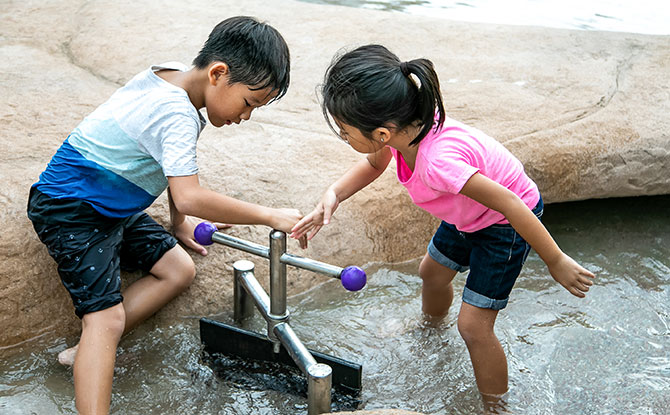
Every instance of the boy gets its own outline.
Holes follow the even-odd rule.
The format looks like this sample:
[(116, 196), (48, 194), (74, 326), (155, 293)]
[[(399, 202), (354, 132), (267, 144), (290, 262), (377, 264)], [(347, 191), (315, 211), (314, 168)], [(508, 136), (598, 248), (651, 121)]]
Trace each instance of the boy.
[[(200, 187), (196, 159), (196, 142), (206, 122), (199, 110), (206, 107), (208, 120), (217, 127), (248, 120), (253, 110), (281, 98), (288, 89), (290, 60), (288, 48), (283, 38), (274, 28), (249, 17), (234, 17), (223, 21), (214, 28), (190, 70), (184, 64), (172, 63), (155, 66), (137, 75), (80, 123), (60, 147), (29, 193), (28, 214), (40, 239), (58, 264), (58, 272), (73, 301), (76, 313), (82, 320), (82, 334), (78, 345), (61, 353), (58, 360), (74, 365), (75, 401), (80, 414), (100, 414), (109, 412), (116, 349), (120, 338), (187, 288), (195, 277), (195, 267), (191, 258), (172, 235), (143, 212), (167, 188), (174, 235), (187, 246), (205, 255), (207, 251), (193, 240), (194, 216), (217, 222), (266, 225), (287, 232), (302, 216), (294, 209), (275, 209), (241, 201)], [(130, 285), (121, 295), (120, 268), (141, 269), (150, 274)]]

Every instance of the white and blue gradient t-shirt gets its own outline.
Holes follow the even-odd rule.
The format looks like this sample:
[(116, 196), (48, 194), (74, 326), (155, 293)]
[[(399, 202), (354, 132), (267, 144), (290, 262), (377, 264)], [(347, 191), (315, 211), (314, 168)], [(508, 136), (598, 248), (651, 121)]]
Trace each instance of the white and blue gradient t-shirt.
[(165, 64), (153, 66), (137, 75), (82, 121), (62, 144), (34, 186), (44, 194), (57, 199), (79, 199), (87, 202), (103, 215), (110, 217), (127, 217), (144, 210), (167, 188), (167, 176), (189, 176), (197, 173), (196, 142), (206, 122), (201, 113), (192, 105), (186, 91), (158, 77), (155, 72), (164, 69), (187, 71), (187, 67), (181, 63), (171, 62)]

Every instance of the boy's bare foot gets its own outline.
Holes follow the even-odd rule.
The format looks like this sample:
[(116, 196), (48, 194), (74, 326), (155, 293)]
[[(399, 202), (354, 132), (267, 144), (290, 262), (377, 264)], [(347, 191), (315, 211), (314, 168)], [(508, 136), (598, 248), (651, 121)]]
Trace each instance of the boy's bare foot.
[(77, 351), (79, 345), (77, 345), (67, 349), (63, 351), (58, 354), (58, 360), (60, 364), (67, 366), (73, 366), (74, 364)]

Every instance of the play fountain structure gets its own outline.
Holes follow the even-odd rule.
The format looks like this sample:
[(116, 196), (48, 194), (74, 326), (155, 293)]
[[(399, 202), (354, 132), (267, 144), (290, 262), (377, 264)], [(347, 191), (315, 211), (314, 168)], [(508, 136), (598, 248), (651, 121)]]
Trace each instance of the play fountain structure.
[(273, 229), (269, 236), (269, 247), (263, 246), (218, 232), (216, 226), (208, 222), (202, 222), (195, 229), (195, 238), (201, 245), (210, 245), (214, 242), (258, 256), (269, 259), (270, 295), (267, 294), (254, 276), (254, 264), (247, 260), (239, 260), (234, 263), (234, 320), (239, 323), (252, 316), (255, 306), (267, 323), (267, 335), (262, 335), (206, 318), (200, 319), (200, 336), (206, 352), (210, 353), (297, 366), (307, 378), (308, 415), (331, 412), (331, 390), (333, 386), (353, 394), (360, 392), (362, 365), (309, 350), (302, 343), (289, 324), (289, 313), (287, 309), (287, 288), (286, 266), (289, 265), (340, 279), (343, 287), (350, 291), (357, 291), (365, 287), (367, 276), (361, 268), (354, 266), (342, 268), (291, 254), (286, 252), (286, 233)]

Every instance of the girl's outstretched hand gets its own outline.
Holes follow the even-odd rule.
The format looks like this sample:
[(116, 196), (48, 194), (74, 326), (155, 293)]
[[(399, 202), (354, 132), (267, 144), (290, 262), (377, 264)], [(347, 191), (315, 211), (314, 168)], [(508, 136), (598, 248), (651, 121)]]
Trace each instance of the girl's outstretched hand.
[[(195, 227), (203, 220), (190, 216), (184, 216), (184, 219), (181, 223), (173, 224), (175, 237), (187, 247), (192, 249), (200, 254), (204, 256), (208, 253), (207, 249), (195, 240), (194, 233)], [(232, 225), (215, 222), (214, 224), (218, 230), (230, 228)]]
[(583, 299), (586, 293), (593, 284), (592, 278), (595, 278), (595, 275), (581, 266), (575, 261), (567, 255), (563, 253), (559, 260), (548, 266), (550, 273), (554, 279), (572, 294)]
[(301, 219), (293, 228), (289, 237), (297, 239), (302, 238), (307, 234), (307, 240), (311, 240), (319, 231), (322, 227), (330, 222), (332, 215), (339, 205), (339, 201), (337, 195), (329, 188), (324, 194), (321, 201), (317, 205), (314, 210)]

